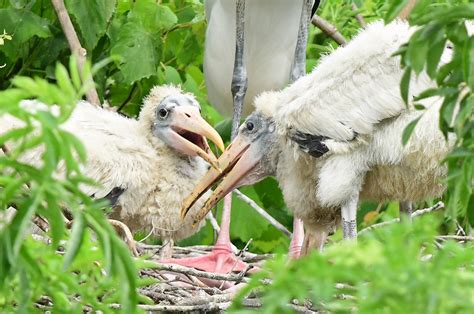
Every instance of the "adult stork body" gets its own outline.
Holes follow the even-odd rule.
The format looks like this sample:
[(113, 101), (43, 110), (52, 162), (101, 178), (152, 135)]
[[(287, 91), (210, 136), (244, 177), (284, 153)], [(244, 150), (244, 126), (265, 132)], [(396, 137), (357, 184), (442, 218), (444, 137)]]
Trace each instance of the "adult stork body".
[[(200, 107), (192, 95), (183, 93), (179, 88), (168, 86), (154, 87), (146, 99), (138, 120), (127, 118), (117, 113), (94, 106), (86, 102), (79, 102), (70, 118), (62, 127), (80, 139), (87, 151), (87, 160), (82, 173), (101, 184), (98, 186), (83, 185), (82, 190), (97, 199), (106, 198), (110, 200), (114, 209), (112, 216), (127, 224), (131, 229), (152, 232), (162, 238), (167, 245), (163, 251), (165, 256), (169, 256), (173, 241), (188, 237), (198, 230), (200, 225), (193, 225), (191, 218), (181, 222), (179, 216), (182, 201), (193, 188), (198, 179), (207, 171), (208, 165), (199, 155), (214, 164), (216, 158), (210, 151), (206, 141), (206, 136), (223, 149), (223, 143), (217, 132), (200, 116)], [(0, 135), (13, 128), (21, 127), (20, 122), (11, 116), (3, 116), (0, 122)], [(27, 153), (23, 158), (25, 162), (36, 164), (41, 162), (41, 149), (35, 149)], [(48, 110), (47, 106), (35, 101), (29, 101), (22, 104), (32, 110)]]
[[(269, 175), (275, 176), (278, 180), (286, 201), (297, 217), (301, 218), (310, 232), (316, 246), (321, 247), (327, 235), (341, 220), (342, 215), (344, 238), (355, 238), (357, 233), (355, 222), (358, 200), (397, 200), (416, 201), (429, 197), (439, 196), (444, 191), (440, 180), (445, 174), (445, 168), (438, 165), (449, 149), (449, 145), (438, 128), (439, 109), (443, 99), (433, 97), (420, 102), (428, 109), (419, 111), (413, 109), (412, 96), (435, 85), (424, 72), (410, 85), (410, 103), (408, 109), (400, 95), (399, 86), (403, 71), (400, 67), (399, 57), (391, 57), (414, 31), (405, 22), (394, 22), (386, 26), (379, 22), (371, 24), (345, 47), (339, 48), (321, 61), (314, 71), (280, 92), (265, 93), (255, 101), (256, 110), (240, 128), (238, 136), (218, 160), (223, 173), (210, 170), (185, 202), (183, 216), (196, 199), (215, 182), (225, 176), (203, 208), (200, 217), (221, 198), (235, 187), (256, 182)], [(420, 119), (407, 145), (403, 146), (401, 140), (403, 129), (416, 118)], [(447, 61), (450, 57), (450, 52), (447, 48), (441, 59)]]
[[(303, 5), (307, 2), (303, 0), (292, 1), (284, 0), (260, 0), (256, 1), (246, 1), (245, 6), (243, 56), (248, 84), (244, 101), (243, 115), (247, 116), (252, 110), (252, 103), (256, 95), (265, 91), (278, 90), (286, 86), (290, 79), (290, 74), (293, 66)], [(233, 96), (230, 88), (233, 76), (235, 54), (236, 32), (236, 7), (237, 1), (221, 0), (207, 0), (205, 3), (208, 22), (206, 33), (204, 64), (204, 71), (209, 101), (225, 116), (233, 116)], [(319, 1), (312, 7), (313, 13)]]
[[(205, 2), (208, 24), (206, 35), (206, 43), (204, 68), (209, 100), (223, 115), (233, 115), (232, 139), (236, 135), (242, 112), (246, 114), (250, 113), (250, 105), (255, 95), (264, 91), (282, 88), (305, 73), (305, 57), (308, 25), (311, 16), (319, 5), (319, 1), (309, 0), (288, 1), (284, 0), (235, 1), (225, 0), (209, 0)], [(213, 252), (201, 257), (164, 261), (215, 272), (244, 271), (248, 266), (233, 255), (229, 236), (231, 203), (231, 194), (225, 198), (220, 231)], [(295, 220), (291, 247), (299, 254), (303, 229), (302, 222)]]

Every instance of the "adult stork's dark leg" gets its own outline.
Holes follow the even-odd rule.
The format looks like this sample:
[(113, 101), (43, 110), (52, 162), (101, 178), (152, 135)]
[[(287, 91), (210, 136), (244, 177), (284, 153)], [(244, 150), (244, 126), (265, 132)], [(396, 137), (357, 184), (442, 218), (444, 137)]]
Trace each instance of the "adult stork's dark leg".
[[(163, 260), (165, 262), (174, 263), (211, 272), (224, 273), (245, 271), (249, 265), (241, 261), (233, 254), (230, 239), (231, 201), (232, 203), (231, 192), (224, 199), (224, 203), (220, 231), (216, 242), (212, 252), (203, 256), (191, 258)], [(233, 76), (231, 86), (231, 90), (234, 102), (233, 124), (231, 138), (233, 139), (237, 134), (243, 107), (244, 100), (247, 88), (247, 80), (246, 71), (244, 63), (244, 34), (245, 12), (245, 0), (236, 0), (236, 44), (234, 66)]]
[[(232, 124), (231, 141), (237, 135), (243, 109), (244, 101), (247, 89), (247, 77), (244, 59), (244, 39), (245, 11), (245, 0), (237, 0), (236, 7), (236, 39), (235, 54), (233, 74), (231, 85), (231, 91), (233, 98), (233, 119)], [(216, 242), (214, 251), (221, 250), (225, 253), (232, 255), (229, 232), (231, 216), (232, 193), (230, 193), (224, 197), (224, 204), (220, 231)], [(232, 264), (239, 263), (238, 261), (232, 261)], [(234, 264), (234, 270), (241, 271), (236, 269)], [(238, 266), (244, 266), (243, 263)]]
[[(306, 69), (306, 49), (308, 37), (308, 31), (314, 0), (303, 0), (302, 8), (299, 27), (298, 34), (293, 63), (290, 71), (290, 75), (289, 79), (290, 83), (294, 82), (300, 77), (305, 75)], [(293, 226), (293, 233), (288, 256), (293, 259), (298, 258), (301, 254), (301, 250), (305, 236), (304, 231), (303, 222), (295, 216)]]

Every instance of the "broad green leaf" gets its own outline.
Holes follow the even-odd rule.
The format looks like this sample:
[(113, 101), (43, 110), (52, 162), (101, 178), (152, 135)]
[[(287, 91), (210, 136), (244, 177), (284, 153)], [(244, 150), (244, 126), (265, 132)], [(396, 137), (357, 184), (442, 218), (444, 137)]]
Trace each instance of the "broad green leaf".
[(120, 29), (117, 41), (113, 45), (111, 49), (111, 54), (121, 56), (121, 61), (118, 66), (122, 72), (126, 82), (131, 83), (150, 76), (156, 73), (157, 63), (156, 49), (155, 47), (153, 38), (149, 35), (145, 29), (136, 23), (127, 23)]
[(174, 68), (170, 66), (165, 66), (164, 74), (165, 76), (165, 83), (171, 83), (177, 85), (181, 84), (182, 82), (181, 78), (177, 70)]
[(4, 30), (14, 38), (6, 45), (2, 46), (1, 51), (12, 60), (15, 60), (18, 56), (18, 52), (22, 44), (23, 44), (34, 36), (41, 38), (46, 38), (52, 35), (50, 29), (49, 30), (50, 22), (46, 19), (42, 18), (30, 11), (22, 9), (5, 8), (7, 9), (0, 9), (0, 33)]
[(73, 16), (79, 28), (84, 48), (90, 52), (94, 49), (98, 41), (105, 33), (109, 22), (116, 8), (116, 0), (83, 0), (79, 1), (73, 0), (66, 0), (65, 3), (67, 7), (69, 14)]
[(176, 24), (178, 20), (176, 16), (171, 9), (167, 6), (163, 5), (158, 2), (151, 0), (143, 0), (135, 2), (135, 3), (129, 15), (129, 21), (136, 23), (142, 26), (147, 32), (152, 33), (160, 32), (166, 30), (170, 28)]
[(411, 135), (415, 128), (421, 117), (418, 117), (418, 118), (410, 122), (405, 128), (402, 135), (402, 144), (405, 145), (407, 144)]

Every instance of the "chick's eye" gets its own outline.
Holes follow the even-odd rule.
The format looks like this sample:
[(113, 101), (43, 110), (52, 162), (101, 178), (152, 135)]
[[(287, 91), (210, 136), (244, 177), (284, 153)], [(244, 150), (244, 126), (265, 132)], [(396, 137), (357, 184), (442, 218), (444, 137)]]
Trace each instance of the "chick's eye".
[(246, 123), (246, 127), (248, 131), (252, 131), (254, 129), (254, 125), (253, 122), (249, 121)]
[(168, 110), (167, 109), (161, 108), (158, 112), (158, 113), (161, 118), (165, 118), (168, 114)]

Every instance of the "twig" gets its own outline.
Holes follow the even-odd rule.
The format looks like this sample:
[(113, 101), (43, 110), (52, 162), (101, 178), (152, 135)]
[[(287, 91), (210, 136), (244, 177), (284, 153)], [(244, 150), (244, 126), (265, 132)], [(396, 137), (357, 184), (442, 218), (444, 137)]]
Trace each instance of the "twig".
[(416, 4), (417, 0), (409, 0), (405, 7), (402, 10), (398, 16), (398, 18), (403, 19), (401, 20), (406, 20), (414, 7)]
[(109, 223), (123, 236), (126, 243), (134, 256), (138, 257), (139, 256), (132, 233), (131, 232), (127, 225), (122, 222), (117, 220), (109, 219)]
[(363, 17), (359, 12), (359, 9), (355, 3), (353, 1), (352, 6), (352, 10), (356, 13), (355, 16), (356, 19), (362, 28), (365, 28), (367, 24), (366, 23)]
[(458, 241), (474, 241), (474, 237), (472, 236), (468, 236), (450, 235), (440, 235), (442, 236), (437, 236), (436, 239), (441, 240), (450, 240), (450, 239)]
[(314, 15), (311, 21), (313, 25), (314, 25), (323, 31), (326, 35), (330, 37), (340, 45), (345, 45), (347, 42), (343, 35), (339, 32), (335, 26), (331, 24), (327, 21), (320, 17), (316, 15)]
[[(440, 201), (441, 202), (439, 202), (433, 206), (428, 208), (418, 210), (414, 212), (411, 216), (411, 218), (414, 218), (437, 210), (442, 209), (445, 207), (444, 203)], [(396, 218), (394, 219), (376, 224), (373, 225), (361, 230), (359, 233), (359, 235), (371, 230), (384, 226), (395, 223), (400, 221), (400, 218)]]
[[(79, 39), (69, 16), (63, 0), (51, 0), (55, 10), (57, 14), (63, 31), (65, 35), (72, 53), (74, 55), (77, 57), (78, 67), (80, 73), (83, 73), (84, 66), (86, 59), (87, 52), (81, 45)], [(95, 84), (92, 77), (83, 78), (86, 84), (90, 84), (91, 88), (88, 89), (86, 93), (86, 98), (90, 103), (100, 107), (100, 103), (99, 98), (97, 92), (95, 88)]]
[(209, 221), (210, 222), (213, 229), (216, 233), (219, 233), (220, 231), (220, 227), (212, 212), (213, 211), (209, 211), (209, 212), (206, 217)]
[(237, 197), (244, 201), (246, 203), (250, 206), (273, 226), (277, 229), (279, 230), (289, 237), (291, 237), (291, 232), (284, 226), (271, 216), (254, 201), (244, 194), (238, 190), (234, 190), (233, 193), (237, 195)]
[[(220, 311), (226, 310), (231, 304), (231, 302), (227, 302), (223, 303), (213, 303), (194, 305), (159, 305), (161, 304), (153, 305), (147, 305), (139, 304), (138, 308), (144, 311), (157, 312), (186, 312), (199, 311), (203, 312)], [(118, 304), (110, 304), (111, 309), (120, 309), (122, 305)]]
[(228, 274), (212, 273), (198, 270), (178, 265), (169, 264), (165, 264), (154, 262), (154, 269), (175, 272), (195, 276), (209, 279), (218, 280), (235, 281), (239, 281), (248, 282), (247, 278), (245, 278), (243, 273), (235, 274)]

